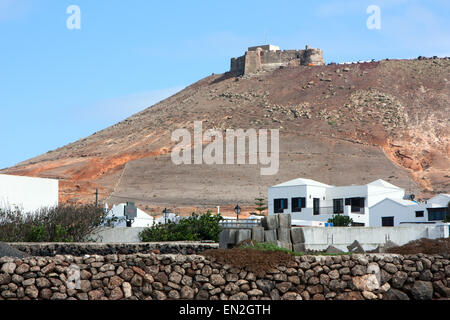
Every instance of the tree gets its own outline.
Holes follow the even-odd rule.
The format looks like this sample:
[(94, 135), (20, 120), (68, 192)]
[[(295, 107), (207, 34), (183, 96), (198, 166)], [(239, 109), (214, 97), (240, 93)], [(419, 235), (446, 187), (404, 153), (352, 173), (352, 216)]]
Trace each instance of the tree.
[(257, 198), (255, 198), (255, 205), (258, 206), (254, 209), (256, 210), (260, 213), (256, 214), (259, 216), (263, 216), (265, 215), (263, 211), (267, 209), (266, 203), (265, 202), (265, 198), (260, 194), (261, 195)]
[(333, 226), (340, 227), (347, 227), (352, 225), (353, 221), (349, 216), (339, 215), (335, 215), (334, 217), (329, 219), (328, 221), (329, 223), (333, 223)]

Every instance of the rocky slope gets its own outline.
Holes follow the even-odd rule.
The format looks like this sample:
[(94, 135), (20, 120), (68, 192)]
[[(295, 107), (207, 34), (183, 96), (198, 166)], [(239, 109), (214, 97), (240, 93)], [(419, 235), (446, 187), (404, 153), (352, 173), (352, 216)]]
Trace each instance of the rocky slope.
[[(76, 142), (0, 171), (2, 173), (60, 178), (60, 201), (93, 201), (95, 189), (99, 189), (101, 200), (107, 200), (109, 204), (131, 200), (150, 211), (160, 212), (161, 208), (175, 206), (181, 211), (190, 211), (198, 207), (214, 208), (218, 204), (229, 210), (238, 202), (250, 208), (260, 193), (265, 194), (268, 186), (297, 177), (306, 177), (334, 185), (363, 184), (381, 178), (421, 196), (450, 191), (449, 129), (450, 59), (422, 59), (418, 60), (388, 60), (363, 64), (290, 67), (251, 76), (233, 77), (227, 73), (207, 77), (169, 98), (115, 125)], [(228, 128), (280, 129), (280, 171), (275, 176), (260, 176), (258, 165), (174, 165), (169, 156), (175, 143), (171, 141), (171, 133), (178, 128), (193, 129), (193, 120), (203, 120), (203, 129), (216, 128), (224, 130)]]

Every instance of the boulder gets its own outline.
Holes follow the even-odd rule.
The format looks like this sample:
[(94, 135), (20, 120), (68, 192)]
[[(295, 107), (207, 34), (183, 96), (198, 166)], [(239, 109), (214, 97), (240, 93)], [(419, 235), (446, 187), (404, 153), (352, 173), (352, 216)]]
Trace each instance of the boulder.
[(265, 230), (264, 233), (264, 242), (276, 244), (277, 242), (277, 234), (276, 230)]
[(274, 290), (275, 284), (275, 282), (270, 280), (257, 280), (256, 283), (257, 287), (261, 290), (266, 293), (270, 293), (273, 288)]
[(450, 288), (445, 286), (441, 280), (440, 280), (433, 282), (433, 287), (436, 292), (442, 297), (446, 298), (450, 298)]
[(265, 230), (277, 230), (275, 229), (279, 228), (279, 215), (277, 214), (273, 214), (275, 215), (269, 215), (261, 219), (262, 226), (263, 226)]
[(347, 246), (349, 252), (354, 253), (363, 253), (365, 252), (361, 245), (360, 244), (356, 239), (351, 245)]
[(264, 242), (264, 228), (262, 227), (253, 227), (251, 230), (251, 239), (256, 242)]
[(28, 256), (27, 254), (14, 248), (7, 244), (3, 242), (0, 242), (0, 258), (3, 257), (22, 258), (24, 258)]
[(422, 281), (418, 280), (420, 281), (416, 281), (411, 289), (411, 294), (415, 300), (431, 300), (433, 295), (433, 286), (431, 282), (426, 281)]
[(277, 229), (277, 239), (280, 241), (284, 242), (291, 243), (291, 239), (290, 228), (287, 228), (281, 227)]
[(291, 214), (280, 214), (278, 215), (279, 219), (279, 227), (284, 228), (291, 228)]
[(236, 239), (237, 229), (223, 229), (219, 235), (219, 247), (222, 248), (228, 248), (228, 245), (232, 244), (236, 244)]
[(410, 300), (410, 299), (407, 294), (399, 290), (392, 288), (391, 288), (383, 295), (383, 299), (386, 300)]
[(395, 288), (399, 289), (402, 288), (405, 282), (408, 277), (407, 273), (402, 271), (399, 271), (395, 273), (392, 278), (392, 287)]
[(338, 254), (343, 252), (343, 251), (337, 248), (332, 245), (330, 245), (326, 250), (325, 252), (331, 254)]
[(305, 252), (306, 250), (305, 244), (303, 243), (296, 243), (292, 245), (294, 253), (295, 252), (299, 252), (297, 253)]
[(296, 244), (297, 243), (305, 243), (305, 238), (304, 233), (302, 228), (291, 228), (291, 235), (292, 243)]
[(367, 275), (353, 277), (352, 281), (354, 285), (358, 290), (363, 291), (369, 291), (369, 292), (377, 290), (380, 288), (380, 283), (375, 274), (365, 274)]
[(236, 233), (236, 244), (238, 244), (246, 240), (252, 239), (251, 238), (251, 230), (249, 229), (238, 229)]
[(287, 249), (292, 251), (292, 244), (288, 242), (280, 241), (279, 240), (277, 241), (277, 245), (280, 249), (281, 248)]

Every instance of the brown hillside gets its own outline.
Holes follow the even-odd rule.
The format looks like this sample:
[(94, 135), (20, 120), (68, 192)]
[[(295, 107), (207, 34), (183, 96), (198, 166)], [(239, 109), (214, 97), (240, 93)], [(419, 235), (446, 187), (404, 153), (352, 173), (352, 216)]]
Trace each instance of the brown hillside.
[[(99, 188), (101, 199), (113, 204), (134, 199), (141, 207), (157, 211), (166, 206), (188, 211), (196, 207), (234, 206), (236, 202), (251, 207), (259, 193), (266, 194), (267, 186), (298, 177), (306, 177), (334, 185), (363, 184), (381, 178), (422, 196), (449, 191), (450, 179), (449, 143), (450, 59), (426, 59), (422, 60), (395, 60), (349, 65), (341, 65), (288, 67), (252, 76), (232, 77), (228, 74), (215, 75), (205, 78), (175, 95), (115, 125), (86, 138), (4, 170), (0, 173), (60, 178), (60, 201), (93, 201), (95, 188)], [(266, 128), (271, 129), (280, 128), (280, 170), (276, 176), (260, 176), (258, 166), (248, 165), (187, 165), (175, 166), (170, 159), (170, 151), (175, 144), (169, 140), (174, 129), (186, 127), (192, 130), (194, 120), (204, 120), (203, 129), (216, 128)]]

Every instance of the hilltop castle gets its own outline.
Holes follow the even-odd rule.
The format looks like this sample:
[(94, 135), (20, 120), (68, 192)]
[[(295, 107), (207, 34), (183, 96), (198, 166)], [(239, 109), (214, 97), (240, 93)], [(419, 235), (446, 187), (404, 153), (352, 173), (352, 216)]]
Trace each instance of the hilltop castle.
[(259, 71), (270, 71), (283, 66), (316, 65), (324, 65), (323, 52), (321, 49), (315, 49), (307, 47), (303, 50), (280, 50), (279, 46), (269, 45), (249, 47), (245, 55), (237, 58), (232, 58), (230, 72), (236, 76), (256, 73)]

